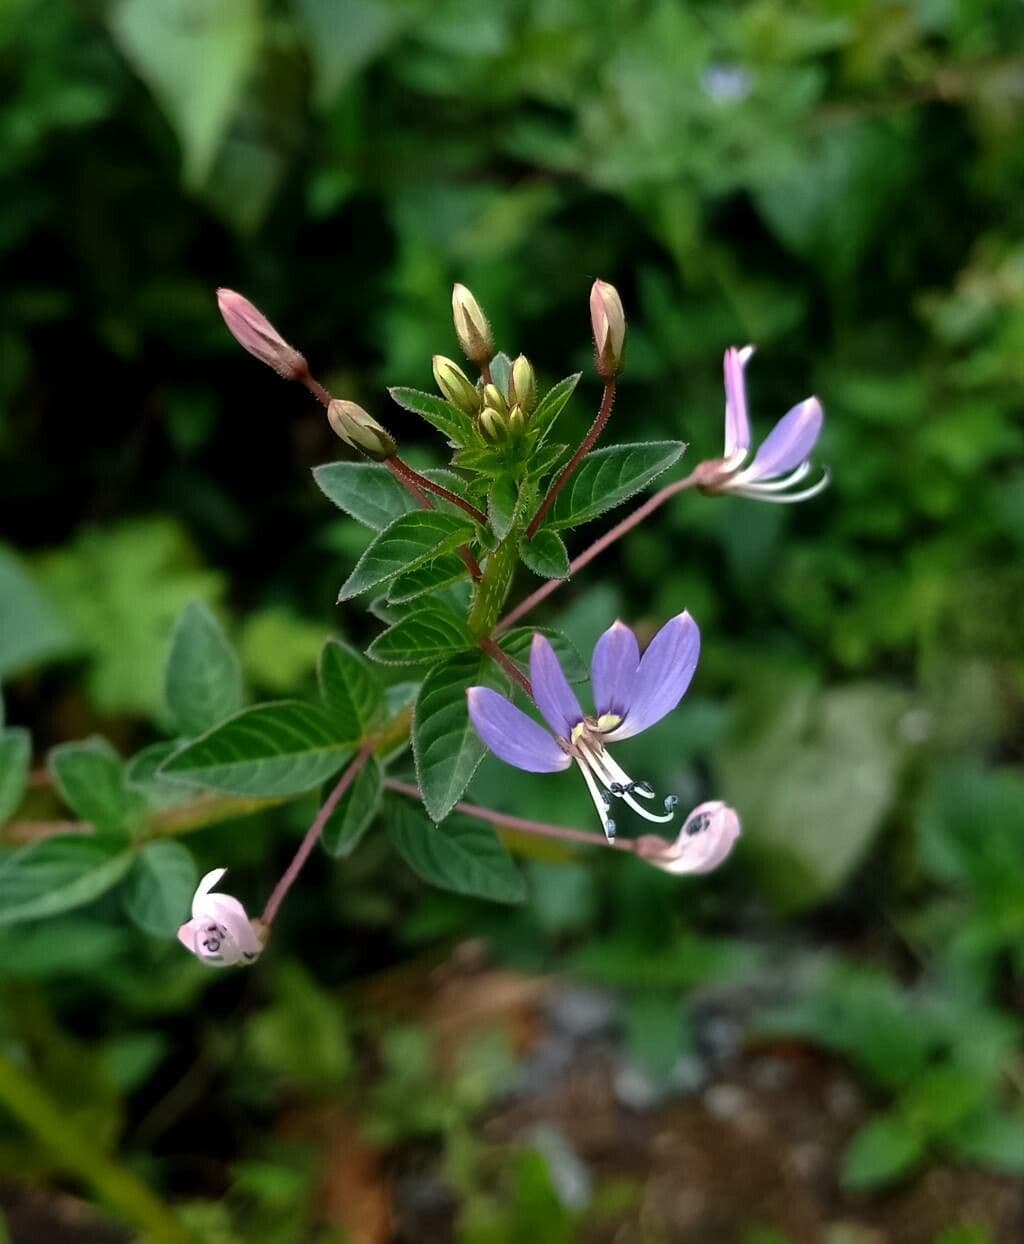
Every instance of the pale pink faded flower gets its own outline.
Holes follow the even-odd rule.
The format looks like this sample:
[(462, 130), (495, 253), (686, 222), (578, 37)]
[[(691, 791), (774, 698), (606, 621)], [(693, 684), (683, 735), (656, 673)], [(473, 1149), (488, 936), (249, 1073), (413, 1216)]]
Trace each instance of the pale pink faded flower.
[(293, 380), (301, 378), (308, 370), (304, 356), (287, 343), (258, 308), (241, 294), (229, 289), (222, 288), (217, 291), (218, 305), (226, 326), (241, 346), (252, 355), (269, 366), (284, 379)]
[(263, 949), (263, 943), (254, 924), (249, 918), (239, 900), (230, 895), (211, 892), (226, 873), (225, 868), (210, 871), (201, 879), (192, 902), (192, 918), (178, 929), (178, 940), (203, 963), (213, 967), (226, 967), (254, 962)]
[(690, 812), (675, 841), (668, 841), (656, 835), (644, 835), (635, 841), (636, 854), (650, 864), (674, 875), (703, 874), (714, 870), (728, 857), (741, 832), (740, 820), (734, 809), (720, 801), (709, 801), (699, 805)]
[(593, 283), (590, 295), (590, 310), (596, 354), (596, 365), (598, 373), (605, 381), (614, 378), (622, 369), (624, 361), (624, 351), (626, 331), (626, 320), (620, 296), (614, 286), (599, 279)]

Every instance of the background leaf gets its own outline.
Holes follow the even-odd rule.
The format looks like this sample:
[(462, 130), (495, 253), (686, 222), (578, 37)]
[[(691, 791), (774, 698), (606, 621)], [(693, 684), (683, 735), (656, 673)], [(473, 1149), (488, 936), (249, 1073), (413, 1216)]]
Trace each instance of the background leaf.
[(173, 634), (165, 675), (166, 699), (177, 732), (187, 736), (196, 736), (242, 708), (243, 696), (241, 668), (236, 654), (222, 626), (207, 605), (200, 601), (192, 601), (183, 609)]
[(513, 904), (523, 902), (526, 896), (525, 882), (492, 826), (460, 817), (443, 826), (435, 825), (413, 805), (396, 801), (388, 804), (388, 835), (395, 848), (413, 871), (430, 884), (496, 902)]
[(191, 901), (199, 879), (192, 855), (183, 844), (172, 841), (155, 841), (145, 844), (139, 852), (124, 891), (125, 909), (134, 923), (145, 932), (160, 938), (174, 938), (179, 926), (189, 919)]
[(31, 739), (26, 729), (0, 729), (0, 827), (11, 817), (20, 805), (26, 785), (31, 754)]
[(82, 742), (63, 744), (52, 749), (47, 758), (48, 767), (60, 795), (74, 813), (100, 830), (117, 832), (127, 829), (141, 811), (141, 802), (126, 789), (123, 761), (105, 739), (95, 736)]
[(351, 740), (339, 739), (333, 720), (323, 709), (296, 701), (286, 701), (249, 707), (178, 751), (163, 763), (158, 773), (175, 781), (232, 794), (266, 797), (283, 797), (308, 791), (338, 770), (352, 752)]
[(47, 918), (92, 902), (119, 882), (131, 866), (134, 856), (122, 840), (77, 835), (56, 837), (15, 850), (0, 858), (0, 925)]

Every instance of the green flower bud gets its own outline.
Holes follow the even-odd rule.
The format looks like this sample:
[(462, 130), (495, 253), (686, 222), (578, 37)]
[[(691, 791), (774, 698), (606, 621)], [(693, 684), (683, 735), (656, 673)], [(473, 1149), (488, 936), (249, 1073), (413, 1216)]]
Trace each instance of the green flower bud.
[(506, 415), (508, 410), (508, 405), (505, 397), (497, 386), (493, 384), (484, 385), (483, 396), (483, 400), (484, 406), (498, 412), (502, 416)]
[(597, 279), (592, 286), (590, 298), (590, 308), (596, 352), (596, 369), (600, 377), (608, 382), (621, 371), (623, 366), (626, 325), (622, 304), (617, 291), (612, 285)]
[(529, 415), (533, 408), (536, 400), (536, 379), (534, 370), (532, 365), (524, 355), (520, 354), (513, 363), (511, 374), (511, 399), (520, 406), (524, 415)]
[(522, 408), (518, 403), (511, 408), (508, 417), (508, 428), (510, 437), (517, 438), (525, 432), (527, 421)]
[(502, 443), (508, 439), (508, 430), (503, 415), (490, 407), (485, 407), (478, 419), (479, 430), (485, 441), (491, 444)]
[(328, 419), (333, 430), (343, 441), (377, 461), (383, 461), (394, 456), (396, 449), (396, 443), (387, 431), (362, 408), (352, 401), (333, 399), (328, 406)]
[(482, 399), (476, 387), (469, 378), (455, 362), (443, 356), (435, 355), (432, 360), (433, 374), (437, 385), (443, 396), (466, 414), (475, 415), (481, 407)]
[(461, 348), (468, 358), (479, 367), (485, 368), (495, 356), (495, 348), (490, 324), (472, 293), (462, 284), (454, 284), (452, 300), (454, 325)]

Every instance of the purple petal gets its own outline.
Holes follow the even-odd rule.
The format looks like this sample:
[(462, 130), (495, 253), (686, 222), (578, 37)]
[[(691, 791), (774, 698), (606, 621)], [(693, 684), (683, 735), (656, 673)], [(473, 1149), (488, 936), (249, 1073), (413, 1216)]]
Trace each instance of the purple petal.
[(747, 472), (751, 481), (776, 477), (796, 468), (809, 457), (819, 437), (823, 424), (824, 413), (820, 401), (814, 396), (796, 405), (780, 419), (758, 450)]
[(724, 376), (726, 399), (725, 455), (726, 459), (738, 451), (748, 451), (750, 444), (750, 431), (745, 383), (744, 365), (753, 352), (750, 346), (741, 351), (731, 346), (724, 354)]
[(660, 720), (678, 704), (690, 684), (699, 657), (700, 643), (699, 627), (685, 610), (665, 624), (655, 636), (641, 660), (623, 724), (606, 736), (609, 742), (635, 736)]
[(542, 773), (564, 770), (572, 763), (570, 758), (559, 746), (550, 734), (503, 696), (489, 688), (476, 686), (468, 689), (467, 697), (469, 717), (477, 733), (490, 750), (507, 763), (526, 771)]
[(631, 699), (640, 659), (639, 647), (634, 632), (618, 619), (599, 639), (594, 649), (591, 670), (592, 688), (597, 715), (612, 714), (624, 717)]
[(530, 676), (534, 699), (547, 723), (556, 734), (569, 739), (573, 729), (584, 717), (583, 711), (567, 680), (551, 645), (544, 635), (536, 633), (532, 640), (530, 663)]

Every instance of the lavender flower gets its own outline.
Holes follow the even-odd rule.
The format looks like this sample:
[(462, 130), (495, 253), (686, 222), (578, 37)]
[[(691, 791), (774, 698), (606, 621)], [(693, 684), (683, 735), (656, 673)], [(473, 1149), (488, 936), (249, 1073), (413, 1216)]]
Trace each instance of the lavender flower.
[(635, 736), (655, 724), (676, 707), (690, 684), (699, 657), (700, 631), (687, 611), (663, 625), (641, 658), (635, 633), (618, 620), (600, 638), (593, 652), (591, 675), (596, 715), (585, 715), (546, 637), (535, 634), (531, 648), (530, 671), (534, 698), (552, 733), (548, 732), (498, 692), (479, 686), (468, 689), (468, 706), (471, 722), (484, 743), (504, 762), (530, 772), (557, 772), (578, 764), (609, 840), (614, 837), (616, 826), (609, 812), (614, 797), (649, 821), (660, 823), (671, 821), (677, 801), (674, 795), (664, 799), (665, 815), (654, 814), (636, 800), (653, 800), (655, 792), (648, 782), (633, 780), (610, 755), (605, 745)]
[(205, 964), (216, 967), (225, 967), (254, 962), (264, 947), (258, 933), (239, 900), (230, 895), (211, 892), (227, 871), (223, 868), (213, 870), (203, 876), (194, 895), (192, 905), (192, 919), (180, 927), (177, 938), (185, 947)]
[(710, 801), (698, 805), (688, 816), (676, 840), (668, 842), (656, 835), (645, 835), (636, 840), (636, 853), (652, 865), (674, 875), (707, 873), (718, 867), (729, 854), (741, 831), (739, 817), (731, 807), (720, 801)]
[(724, 458), (701, 464), (699, 485), (704, 492), (725, 493), (782, 504), (803, 501), (820, 493), (830, 483), (828, 470), (811, 486), (795, 492), (788, 491), (804, 480), (812, 469), (810, 458), (823, 426), (824, 412), (819, 399), (813, 396), (796, 405), (781, 418), (760, 446), (750, 464), (743, 466), (750, 452), (751, 437), (745, 383), (745, 367), (754, 353), (754, 347), (749, 345), (741, 349), (731, 347), (725, 351), (724, 364), (726, 405)]

